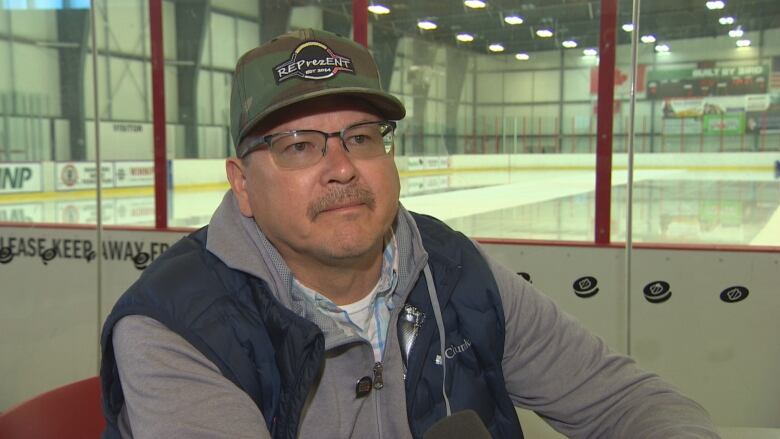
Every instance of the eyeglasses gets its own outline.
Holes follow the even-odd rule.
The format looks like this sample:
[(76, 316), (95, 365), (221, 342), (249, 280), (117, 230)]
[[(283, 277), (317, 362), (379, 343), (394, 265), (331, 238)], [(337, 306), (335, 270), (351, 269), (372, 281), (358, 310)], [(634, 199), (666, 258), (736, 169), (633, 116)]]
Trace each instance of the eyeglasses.
[(268, 149), (278, 167), (288, 169), (299, 169), (315, 165), (324, 157), (327, 151), (327, 140), (331, 137), (339, 137), (343, 148), (354, 158), (363, 159), (375, 158), (389, 154), (393, 147), (394, 132), (397, 123), (389, 120), (358, 123), (347, 127), (337, 132), (328, 133), (316, 130), (297, 130), (271, 134), (263, 136), (248, 136), (244, 141), (244, 153), (239, 157), (243, 158), (255, 150)]

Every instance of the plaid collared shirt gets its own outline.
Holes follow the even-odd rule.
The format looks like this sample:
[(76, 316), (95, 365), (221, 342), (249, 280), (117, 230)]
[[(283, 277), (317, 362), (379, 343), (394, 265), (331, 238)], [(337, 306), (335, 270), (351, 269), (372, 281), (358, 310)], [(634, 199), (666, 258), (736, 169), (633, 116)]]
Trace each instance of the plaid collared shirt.
[(388, 325), (393, 304), (389, 297), (396, 287), (398, 279), (397, 241), (393, 233), (390, 238), (386, 244), (383, 253), (383, 260), (379, 280), (370, 293), (364, 298), (352, 304), (339, 306), (320, 293), (300, 283), (297, 279), (293, 278), (293, 288), (299, 292), (308, 300), (315, 304), (318, 310), (334, 319), (345, 332), (357, 335), (371, 343), (376, 361), (381, 361), (386, 339)]

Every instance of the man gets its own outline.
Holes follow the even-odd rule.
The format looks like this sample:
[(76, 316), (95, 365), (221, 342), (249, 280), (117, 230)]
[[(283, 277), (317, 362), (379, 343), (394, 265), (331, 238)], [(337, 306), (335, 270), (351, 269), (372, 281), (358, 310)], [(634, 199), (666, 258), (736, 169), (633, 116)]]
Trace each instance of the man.
[(394, 122), (406, 116), (402, 103), (381, 89), (376, 65), (367, 50), (348, 40), (317, 30), (291, 32), (245, 54), (236, 66), (231, 103), (231, 128), (237, 156), (226, 161), (230, 189), (208, 225), (168, 249), (118, 301), (104, 328), (102, 378), (108, 437), (163, 438), (313, 438), (422, 437), (436, 422), (470, 408), (494, 437), (523, 437), (513, 406), (532, 408), (561, 432), (572, 437), (718, 437), (705, 411), (652, 374), (639, 370), (630, 359), (612, 352), (525, 281), (483, 255), (478, 246), (433, 218), (412, 214), (399, 205), (399, 179), (393, 156)]

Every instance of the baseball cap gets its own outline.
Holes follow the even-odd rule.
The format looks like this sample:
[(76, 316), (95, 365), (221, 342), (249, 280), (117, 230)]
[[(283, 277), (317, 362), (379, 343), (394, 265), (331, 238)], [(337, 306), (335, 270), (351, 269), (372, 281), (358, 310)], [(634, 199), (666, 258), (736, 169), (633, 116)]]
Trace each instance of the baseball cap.
[(364, 47), (350, 40), (326, 31), (310, 29), (289, 32), (245, 53), (238, 61), (234, 73), (230, 105), (231, 133), (238, 157), (243, 156), (241, 141), (267, 116), (292, 104), (323, 96), (334, 95), (351, 95), (365, 100), (375, 108), (387, 119), (400, 120), (405, 116), (406, 110), (400, 100), (382, 89), (377, 66), (369, 51)]

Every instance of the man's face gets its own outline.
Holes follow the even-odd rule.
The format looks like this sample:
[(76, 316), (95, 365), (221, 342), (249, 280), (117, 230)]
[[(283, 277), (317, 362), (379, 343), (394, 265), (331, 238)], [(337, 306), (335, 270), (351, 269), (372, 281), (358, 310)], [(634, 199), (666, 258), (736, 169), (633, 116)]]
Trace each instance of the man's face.
[[(339, 137), (330, 137), (327, 142), (327, 154), (317, 163), (304, 169), (282, 169), (274, 161), (269, 150), (265, 149), (250, 153), (245, 160), (229, 159), (227, 166), (232, 188), (237, 197), (242, 214), (252, 217), (290, 266), (299, 266), (315, 261), (320, 264), (341, 266), (355, 264), (367, 255), (374, 255), (381, 251), (384, 237), (391, 227), (397, 212), (400, 186), (398, 174), (392, 154), (368, 159), (355, 159), (343, 148)], [(264, 134), (306, 129), (334, 132), (360, 122), (382, 120), (377, 112), (361, 101), (342, 97), (329, 97), (294, 105), (269, 121), (257, 132)]]

